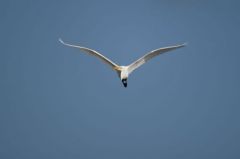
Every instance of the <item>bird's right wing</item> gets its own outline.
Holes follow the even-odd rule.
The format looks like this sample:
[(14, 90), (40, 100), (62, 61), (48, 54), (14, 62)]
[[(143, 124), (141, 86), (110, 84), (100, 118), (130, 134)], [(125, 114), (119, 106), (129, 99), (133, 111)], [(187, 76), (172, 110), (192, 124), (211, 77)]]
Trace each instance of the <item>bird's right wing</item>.
[(185, 42), (184, 44), (172, 46), (160, 48), (152, 51), (146, 54), (142, 57), (137, 60), (128, 66), (129, 73), (130, 73), (145, 63), (149, 60), (158, 55), (172, 50), (183, 47), (187, 44)]
[(64, 45), (71, 47), (77, 48), (89, 54), (90, 55), (92, 55), (98, 58), (104, 62), (105, 63), (112, 67), (112, 69), (116, 70), (120, 67), (119, 66), (104, 56), (96, 51), (88, 48), (79, 46), (66, 43), (61, 40), (63, 39), (59, 39), (60, 42)]

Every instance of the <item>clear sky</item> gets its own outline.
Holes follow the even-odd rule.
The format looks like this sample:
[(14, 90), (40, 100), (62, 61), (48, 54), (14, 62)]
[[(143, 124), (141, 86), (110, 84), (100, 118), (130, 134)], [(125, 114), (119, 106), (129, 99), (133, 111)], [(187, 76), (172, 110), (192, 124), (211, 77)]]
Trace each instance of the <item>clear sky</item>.
[[(135, 159), (215, 159), (240, 159), (240, 83), (240, 61), (239, 41), (240, 33), (240, 2), (236, 0), (144, 0), (100, 1), (96, 0), (66, 1), (31, 1), (23, 0), (19, 1), (4, 0), (0, 1), (0, 69), (1, 73), (0, 106), (0, 159)], [(166, 46), (188, 42), (188, 46), (159, 56), (143, 66), (130, 76), (128, 82), (128, 87), (124, 88), (116, 73), (110, 69), (96, 58), (86, 55), (75, 49), (63, 46), (57, 41), (60, 37), (67, 42), (80, 45), (94, 49), (121, 65), (127, 65), (151, 50)]]

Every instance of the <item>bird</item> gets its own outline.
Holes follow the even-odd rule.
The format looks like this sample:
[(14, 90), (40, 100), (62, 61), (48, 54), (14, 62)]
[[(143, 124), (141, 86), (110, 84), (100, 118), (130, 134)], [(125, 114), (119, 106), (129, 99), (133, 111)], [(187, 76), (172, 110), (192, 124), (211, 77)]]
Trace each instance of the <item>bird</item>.
[(81, 51), (93, 56), (94, 56), (101, 60), (106, 64), (110, 66), (113, 70), (117, 72), (118, 76), (122, 82), (123, 85), (126, 89), (127, 85), (127, 81), (130, 74), (135, 70), (154, 57), (163, 53), (180, 48), (181, 48), (187, 45), (187, 43), (185, 43), (177, 45), (169, 46), (156, 49), (151, 51), (146, 54), (129, 65), (125, 66), (122, 66), (118, 65), (109, 59), (98, 52), (94, 50), (89, 48), (71, 44), (64, 42), (60, 37), (59, 40), (63, 45), (70, 47), (76, 48), (81, 50)]

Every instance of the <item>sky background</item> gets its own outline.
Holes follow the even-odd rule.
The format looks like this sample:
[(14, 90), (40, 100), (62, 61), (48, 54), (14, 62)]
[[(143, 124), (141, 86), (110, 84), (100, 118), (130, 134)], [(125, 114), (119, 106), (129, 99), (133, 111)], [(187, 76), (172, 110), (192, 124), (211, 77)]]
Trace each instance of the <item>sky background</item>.
[[(239, 49), (240, 25), (240, 2), (236, 0), (164, 0), (100, 1), (96, 0), (46, 1), (26, 1), (0, 0), (0, 72), (0, 158), (5, 159), (128, 159), (214, 159), (240, 159), (240, 70), (240, 53)], [(120, 65), (127, 65), (151, 50), (166, 46), (188, 42), (188, 46), (162, 55), (154, 59), (137, 70), (129, 77), (128, 87), (124, 88), (116, 73), (97, 59), (84, 54), (78, 50), (63, 46), (57, 39), (61, 37), (65, 42), (76, 44), (95, 49)]]

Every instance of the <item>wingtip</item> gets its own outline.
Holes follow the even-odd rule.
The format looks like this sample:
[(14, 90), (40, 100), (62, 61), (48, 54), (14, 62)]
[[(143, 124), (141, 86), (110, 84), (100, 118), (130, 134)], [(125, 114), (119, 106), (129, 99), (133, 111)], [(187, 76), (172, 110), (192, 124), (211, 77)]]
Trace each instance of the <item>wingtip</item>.
[(59, 41), (60, 42), (63, 44), (64, 44), (63, 40), (61, 38), (58, 39)]

